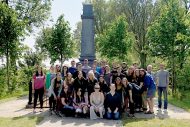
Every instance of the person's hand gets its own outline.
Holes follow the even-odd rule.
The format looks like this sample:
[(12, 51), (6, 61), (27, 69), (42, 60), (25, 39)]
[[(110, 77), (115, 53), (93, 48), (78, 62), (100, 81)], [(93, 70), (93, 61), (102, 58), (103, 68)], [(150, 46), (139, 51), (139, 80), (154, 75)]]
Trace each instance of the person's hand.
[(109, 108), (108, 107), (108, 112), (111, 113), (111, 109)]
[(134, 103), (133, 99), (130, 99), (130, 102), (133, 103)]
[(57, 100), (56, 96), (55, 98), (54, 96), (54, 100)]
[(60, 96), (57, 96), (57, 99), (60, 99)]
[(117, 113), (117, 110), (114, 110), (114, 113)]
[(33, 88), (32, 92), (34, 95), (35, 90)]

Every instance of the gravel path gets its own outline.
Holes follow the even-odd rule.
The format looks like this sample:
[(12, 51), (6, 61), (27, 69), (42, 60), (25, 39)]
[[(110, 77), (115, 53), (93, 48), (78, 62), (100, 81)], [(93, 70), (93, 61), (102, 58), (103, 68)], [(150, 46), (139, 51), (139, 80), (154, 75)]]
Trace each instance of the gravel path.
[[(86, 126), (93, 127), (107, 127), (111, 126), (115, 127), (119, 127), (122, 125), (121, 120), (116, 121), (112, 120), (98, 119), (100, 120), (92, 120), (80, 118), (76, 119), (77, 118), (61, 118), (54, 115), (50, 115), (48, 111), (45, 108), (43, 113), (36, 113), (45, 117), (43, 121), (36, 126), (37, 127), (49, 127), (53, 126), (58, 127), (72, 127), (77, 126), (82, 127)], [(6, 102), (0, 104), (0, 117), (9, 117), (28, 116), (33, 116), (32, 109), (25, 109), (25, 107), (27, 103), (27, 97), (24, 97)], [(157, 99), (155, 99), (155, 114), (153, 115), (146, 115), (143, 113), (137, 113), (136, 112), (135, 117), (140, 118), (164, 118), (183, 119), (189, 119), (190, 121), (190, 113), (182, 109), (169, 104), (168, 112), (166, 113), (165, 114), (162, 110), (161, 112), (156, 111), (157, 107)]]

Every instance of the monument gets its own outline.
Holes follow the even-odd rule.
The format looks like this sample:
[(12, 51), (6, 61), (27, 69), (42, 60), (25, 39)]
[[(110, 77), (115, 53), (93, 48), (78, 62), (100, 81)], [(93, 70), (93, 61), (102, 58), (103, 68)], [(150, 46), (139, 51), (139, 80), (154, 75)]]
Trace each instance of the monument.
[(84, 3), (83, 4), (83, 14), (81, 15), (82, 23), (81, 40), (81, 49), (80, 62), (83, 63), (84, 59), (88, 59), (89, 63), (89, 65), (92, 65), (93, 60), (94, 62), (95, 56), (95, 47), (94, 36), (95, 32), (94, 25), (94, 21), (93, 8), (92, 4)]

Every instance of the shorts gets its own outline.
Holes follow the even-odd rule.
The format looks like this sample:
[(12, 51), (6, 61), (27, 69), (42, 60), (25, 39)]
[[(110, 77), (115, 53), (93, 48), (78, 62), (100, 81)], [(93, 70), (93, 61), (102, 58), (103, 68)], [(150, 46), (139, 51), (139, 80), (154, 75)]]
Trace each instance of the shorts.
[(155, 96), (156, 90), (154, 89), (148, 89), (147, 94), (147, 98), (154, 98)]

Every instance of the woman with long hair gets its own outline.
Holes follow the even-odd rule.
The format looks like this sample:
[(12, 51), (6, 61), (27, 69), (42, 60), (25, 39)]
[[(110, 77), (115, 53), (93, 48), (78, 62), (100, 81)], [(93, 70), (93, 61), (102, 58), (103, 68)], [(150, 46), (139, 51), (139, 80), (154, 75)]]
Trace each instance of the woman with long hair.
[(102, 75), (100, 75), (99, 82), (100, 87), (100, 91), (104, 94), (105, 97), (106, 95), (110, 90), (109, 89), (109, 87), (106, 83), (104, 79), (104, 76)]
[(42, 67), (38, 66), (38, 70), (37, 70), (35, 75), (33, 75), (32, 83), (32, 87), (34, 95), (34, 105), (33, 109), (34, 108), (33, 112), (35, 113), (36, 112), (35, 108), (36, 110), (37, 100), (39, 96), (40, 106), (40, 112), (44, 111), (43, 110), (42, 107), (43, 109), (43, 97), (45, 89), (45, 76), (42, 70)]
[(84, 94), (82, 94), (82, 90), (80, 87), (77, 91), (73, 100), (73, 105), (75, 109), (75, 111), (77, 116), (80, 114), (84, 115), (85, 117), (88, 111), (89, 106), (88, 101), (88, 95), (86, 98)]
[(89, 97), (91, 93), (94, 92), (94, 87), (97, 82), (98, 82), (94, 75), (93, 71), (92, 70), (88, 72), (87, 86), (88, 94)]

